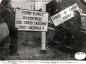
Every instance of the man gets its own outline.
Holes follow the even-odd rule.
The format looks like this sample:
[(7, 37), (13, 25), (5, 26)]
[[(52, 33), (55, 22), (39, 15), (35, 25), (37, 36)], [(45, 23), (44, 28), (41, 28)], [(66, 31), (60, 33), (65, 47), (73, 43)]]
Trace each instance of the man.
[(16, 43), (17, 39), (17, 34), (18, 36), (17, 31), (17, 29), (15, 27), (15, 14), (11, 6), (10, 5), (9, 0), (3, 0), (1, 3), (2, 7), (1, 12), (1, 16), (4, 20), (4, 22), (6, 22), (8, 26), (9, 31), (10, 43), (9, 50), (9, 54), (15, 54), (17, 51), (17, 46), (16, 48), (17, 44), (17, 41)]
[(54, 38), (51, 40), (54, 40), (50, 42), (52, 43), (56, 43), (57, 45), (57, 47), (59, 47), (63, 50), (67, 50), (67, 53), (69, 49), (72, 53), (72, 51), (76, 52), (74, 51), (80, 51), (80, 46), (81, 44), (80, 39), (79, 35), (80, 37), (80, 31), (81, 21), (81, 17), (79, 12), (78, 11), (74, 11), (74, 17), (67, 21), (63, 23), (58, 26), (55, 27), (56, 30), (55, 31)]

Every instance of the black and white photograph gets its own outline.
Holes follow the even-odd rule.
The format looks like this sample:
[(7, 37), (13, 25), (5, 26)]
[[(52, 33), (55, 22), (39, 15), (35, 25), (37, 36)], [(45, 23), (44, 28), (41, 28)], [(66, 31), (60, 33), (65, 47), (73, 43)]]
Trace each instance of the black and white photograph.
[(55, 61), (62, 60), (76, 60), (85, 61), (86, 59), (86, 0), (0, 0), (0, 61), (5, 60), (47, 60), (57, 60)]

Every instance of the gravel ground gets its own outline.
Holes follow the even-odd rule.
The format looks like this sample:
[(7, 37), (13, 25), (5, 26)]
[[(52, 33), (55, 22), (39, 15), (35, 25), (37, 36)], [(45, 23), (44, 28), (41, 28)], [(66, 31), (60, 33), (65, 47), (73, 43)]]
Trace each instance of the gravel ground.
[(3, 53), (3, 58), (7, 60), (28, 60), (26, 59), (31, 60), (71, 60), (75, 58), (71, 56), (73, 55), (69, 53), (65, 53), (59, 50), (54, 48), (50, 48), (48, 47), (47, 46), (46, 51), (44, 54), (43, 51), (42, 52), (40, 47), (35, 47), (35, 48), (28, 46), (20, 46), (18, 49), (17, 53), (19, 53), (14, 55), (13, 56), (8, 54), (7, 56), (6, 53), (7, 55), (7, 50), (5, 50), (3, 51), (4, 55)]
[[(30, 40), (28, 41), (25, 39), (20, 38), (22, 39), (19, 39), (17, 49), (17, 54), (13, 55), (9, 55), (8, 51), (9, 53), (9, 43), (6, 44), (6, 46), (2, 47), (1, 46), (2, 50), (0, 50), (1, 54), (0, 55), (0, 59), (3, 60), (75, 60), (74, 55), (74, 53), (68, 52), (68, 50), (63, 48), (63, 50), (59, 49), (59, 47), (56, 47), (59, 45), (54, 45), (56, 46), (52, 45), (54, 46), (47, 44), (46, 48), (46, 52), (44, 54), (43, 52), (45, 51), (41, 51), (41, 46), (40, 39), (38, 39), (38, 40), (34, 38), (35, 39), (31, 39), (35, 41), (36, 42), (34, 42)], [(85, 36), (84, 32), (82, 35), (81, 33), (81, 40), (83, 40), (83, 44), (84, 46), (82, 50), (83, 51), (86, 52), (85, 50), (86, 48), (85, 44), (86, 45), (85, 43), (86, 39), (84, 36)], [(27, 36), (22, 37), (24, 38), (25, 37)], [(32, 38), (34, 37), (29, 37)], [(6, 41), (5, 39), (4, 41)]]

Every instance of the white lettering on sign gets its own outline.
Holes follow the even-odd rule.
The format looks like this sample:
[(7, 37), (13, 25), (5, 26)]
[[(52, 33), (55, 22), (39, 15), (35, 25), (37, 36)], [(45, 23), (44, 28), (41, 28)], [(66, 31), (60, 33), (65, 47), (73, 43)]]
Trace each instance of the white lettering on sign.
[(77, 10), (79, 10), (79, 8), (77, 4), (75, 2), (75, 4), (71, 6), (60, 12), (51, 17), (52, 20), (55, 26), (57, 26), (66, 21), (73, 17), (74, 17), (74, 12), (72, 11)]
[(44, 12), (34, 11), (26, 10), (16, 9), (16, 13), (15, 26), (16, 28), (17, 26), (18, 30), (31, 31), (47, 31), (48, 21), (48, 13)]

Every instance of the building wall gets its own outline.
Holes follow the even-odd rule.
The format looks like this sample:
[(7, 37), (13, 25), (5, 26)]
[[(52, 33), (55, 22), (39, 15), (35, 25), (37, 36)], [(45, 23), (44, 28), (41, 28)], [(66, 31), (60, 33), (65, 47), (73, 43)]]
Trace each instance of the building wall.
[[(28, 9), (33, 10), (35, 5), (36, 9), (35, 7), (36, 10), (38, 6), (39, 7), (45, 8), (45, 4), (49, 2), (49, 1), (53, 1), (51, 0), (11, 0), (12, 7), (17, 8), (18, 7), (24, 9)], [(60, 8), (63, 9), (64, 9), (69, 6), (75, 3), (77, 3), (79, 6), (83, 11), (83, 13), (86, 13), (86, 5), (85, 5), (80, 1), (82, 0), (56, 0), (58, 1), (56, 2), (61, 1), (61, 3), (59, 3)], [(41, 2), (42, 4), (42, 5), (39, 3), (40, 4), (34, 3), (34, 1), (37, 2)]]
[[(12, 7), (17, 8), (18, 7), (22, 9), (27, 9), (31, 10), (38, 9), (40, 7), (42, 7), (44, 9), (45, 8), (45, 4), (49, 2), (51, 0), (11, 0)], [(35, 2), (34, 3), (34, 1), (35, 1)]]
[(30, 9), (30, 10), (34, 8), (34, 2), (27, 2), (27, 0), (11, 0), (11, 3), (13, 8), (18, 8), (16, 7), (23, 9)]

